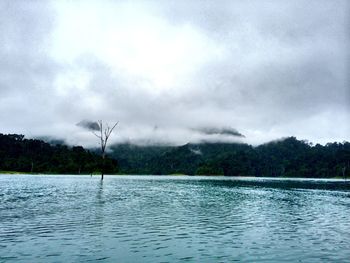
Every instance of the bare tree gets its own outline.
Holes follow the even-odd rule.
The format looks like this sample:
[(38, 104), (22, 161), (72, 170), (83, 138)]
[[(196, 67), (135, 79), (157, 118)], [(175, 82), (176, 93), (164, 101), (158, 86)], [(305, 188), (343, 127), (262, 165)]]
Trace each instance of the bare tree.
[(101, 148), (102, 164), (101, 171), (101, 180), (105, 179), (104, 178), (105, 166), (106, 149), (108, 140), (115, 127), (117, 126), (119, 122), (116, 122), (113, 126), (109, 126), (109, 124), (107, 123), (105, 123), (105, 128), (102, 120), (99, 120), (96, 124), (99, 126), (91, 130), (94, 135), (99, 139), (99, 143)]

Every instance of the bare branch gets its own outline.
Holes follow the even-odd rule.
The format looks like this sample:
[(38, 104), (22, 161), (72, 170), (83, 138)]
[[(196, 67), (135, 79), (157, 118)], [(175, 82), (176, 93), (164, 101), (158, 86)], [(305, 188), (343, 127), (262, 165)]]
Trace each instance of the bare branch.
[(105, 138), (109, 139), (108, 138), (109, 134), (108, 135), (109, 129), (109, 127), (107, 127), (104, 131)]
[(91, 131), (97, 138), (101, 139), (101, 138), (97, 133), (96, 135), (95, 131)]
[(119, 121), (118, 122), (117, 121), (111, 129), (110, 134), (114, 129), (117, 125), (118, 125)]

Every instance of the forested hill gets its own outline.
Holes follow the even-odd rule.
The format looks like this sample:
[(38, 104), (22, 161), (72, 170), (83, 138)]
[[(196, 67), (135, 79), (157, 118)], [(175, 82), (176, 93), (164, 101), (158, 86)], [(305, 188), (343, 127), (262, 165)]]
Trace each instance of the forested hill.
[[(173, 174), (206, 175), (255, 176), (282, 177), (306, 177), (325, 178), (350, 176), (350, 142), (336, 143), (330, 143), (324, 146), (318, 144), (314, 146), (307, 142), (298, 140), (294, 137), (290, 137), (283, 140), (272, 142), (255, 147), (247, 144), (223, 143), (212, 143), (188, 144), (181, 146), (139, 146), (128, 144), (114, 145), (110, 149), (105, 168), (107, 173), (117, 173), (119, 167), (119, 173), (126, 174)], [(72, 174), (98, 172), (101, 166), (101, 159), (96, 151), (92, 150), (89, 151), (80, 146), (71, 147), (60, 144), (53, 145), (41, 140), (25, 139), (23, 135), (6, 135), (0, 134), (0, 171), (9, 171), (43, 173), (68, 173)]]
[[(41, 140), (25, 139), (23, 135), (11, 134), (8, 135), (0, 134), (0, 171), (32, 172), (37, 173), (48, 173), (69, 174), (90, 173), (99, 171), (101, 167), (101, 157), (95, 153), (86, 150), (80, 146), (70, 147), (60, 144), (52, 145)], [(105, 171), (108, 173), (117, 173), (117, 161), (107, 157), (105, 164)]]
[(289, 177), (313, 177), (317, 178), (342, 177), (344, 173), (348, 178), (350, 175), (350, 143), (346, 142), (342, 143), (330, 143), (324, 146), (318, 144), (314, 146), (307, 142), (298, 140), (294, 137), (290, 137), (283, 140), (272, 142), (255, 147), (247, 144), (208, 143), (198, 144), (187, 144), (183, 146), (176, 147), (154, 146), (138, 146), (127, 144), (113, 146), (110, 155), (118, 160), (120, 172), (128, 174), (176, 174), (205, 175), (259, 176), (278, 177), (282, 176)]

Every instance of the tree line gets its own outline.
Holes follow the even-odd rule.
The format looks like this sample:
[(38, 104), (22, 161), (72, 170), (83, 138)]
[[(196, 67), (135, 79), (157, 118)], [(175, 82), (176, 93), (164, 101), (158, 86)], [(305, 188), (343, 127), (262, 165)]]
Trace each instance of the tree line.
[[(33, 139), (25, 139), (23, 135), (11, 134), (5, 135), (0, 133), (0, 171), (12, 171), (30, 173), (78, 174), (99, 173), (103, 170), (107, 173), (114, 173), (118, 172), (117, 160), (110, 158), (106, 158), (104, 162), (101, 161), (101, 156), (94, 152), (87, 150), (80, 146), (69, 147), (68, 145), (58, 144), (52, 145), (41, 140)], [(103, 162), (104, 167), (101, 166)]]
[(323, 146), (319, 144), (313, 145), (305, 140), (298, 140), (294, 137), (290, 137), (282, 140), (271, 142), (254, 147), (253, 145), (234, 143), (211, 143), (189, 144), (177, 147), (161, 146), (137, 146), (128, 144), (112, 146), (112, 157), (118, 159), (120, 171), (121, 173), (148, 174), (177, 174), (200, 175), (212, 175), (274, 177), (303, 177), (326, 178), (350, 176), (350, 142), (336, 143), (329, 143)]
[(112, 145), (103, 162), (101, 158), (101, 149), (93, 149), (87, 150), (80, 146), (71, 147), (63, 144), (51, 144), (37, 139), (25, 139), (23, 135), (12, 134), (6, 135), (0, 133), (0, 171), (9, 171), (43, 173), (74, 174), (101, 173), (103, 164), (105, 173), (138, 174), (153, 174), (157, 175), (176, 174), (201, 175), (247, 176), (270, 177), (304, 177), (319, 178), (350, 177), (350, 142), (337, 143), (319, 144), (314, 145), (306, 141), (291, 137), (257, 146), (239, 143), (210, 143), (188, 144), (180, 146), (140, 146), (129, 144)]

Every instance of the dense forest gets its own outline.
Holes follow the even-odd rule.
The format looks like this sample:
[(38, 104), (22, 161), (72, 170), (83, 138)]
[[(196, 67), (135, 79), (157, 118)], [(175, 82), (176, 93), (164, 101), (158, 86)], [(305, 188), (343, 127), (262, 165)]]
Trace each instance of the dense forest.
[[(67, 174), (94, 173), (101, 171), (101, 157), (97, 154), (86, 150), (80, 146), (71, 147), (61, 144), (53, 144), (47, 143), (41, 140), (31, 139), (25, 139), (23, 135), (12, 134), (6, 135), (0, 134), (0, 171), (12, 171), (21, 172), (44, 173)], [(117, 161), (110, 158), (105, 159), (105, 171), (108, 173), (117, 173)]]
[(246, 144), (230, 143), (212, 143), (188, 144), (178, 147), (156, 146), (138, 146), (127, 144), (113, 146), (110, 155), (118, 160), (120, 172), (128, 174), (132, 173), (137, 174), (173, 174), (206, 175), (249, 176), (290, 177), (309, 177), (322, 178), (350, 176), (350, 143), (346, 142), (342, 143), (329, 143), (324, 146), (318, 144), (314, 146), (306, 141), (297, 140), (294, 136), (285, 139), (268, 143), (256, 147)]
[[(140, 146), (129, 144), (121, 144), (110, 147), (109, 156), (105, 163), (105, 173), (138, 174), (173, 174), (206, 175), (290, 177), (311, 177), (315, 178), (350, 177), (350, 142), (336, 143), (329, 143), (323, 146), (319, 144), (313, 145), (307, 141), (297, 140), (294, 136), (285, 139), (264, 144), (255, 147), (247, 144), (231, 143), (211, 143), (189, 144), (181, 146)], [(20, 172), (76, 174), (98, 172), (101, 167), (101, 158), (97, 149), (87, 150), (80, 146), (71, 147), (61, 144), (55, 144), (33, 139), (25, 139), (23, 135), (17, 135), (13, 134), (7, 135), (0, 134), (0, 171), (15, 171)]]

